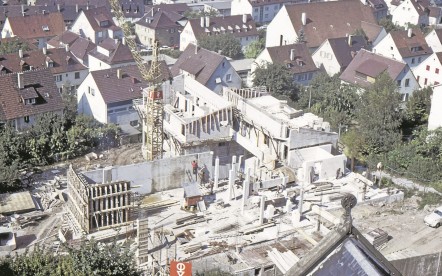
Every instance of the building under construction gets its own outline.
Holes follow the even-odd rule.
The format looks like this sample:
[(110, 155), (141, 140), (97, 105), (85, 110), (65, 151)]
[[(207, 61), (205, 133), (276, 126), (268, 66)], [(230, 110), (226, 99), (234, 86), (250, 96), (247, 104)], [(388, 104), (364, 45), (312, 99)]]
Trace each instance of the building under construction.
[(132, 199), (130, 181), (112, 181), (112, 171), (104, 168), (102, 181), (97, 182), (79, 173), (75, 172), (72, 166), (68, 169), (67, 176), (67, 188), (69, 197), (68, 204), (68, 208), (69, 215), (73, 217), (74, 228), (86, 233), (90, 233), (96, 231), (124, 225), (128, 224), (131, 220)]

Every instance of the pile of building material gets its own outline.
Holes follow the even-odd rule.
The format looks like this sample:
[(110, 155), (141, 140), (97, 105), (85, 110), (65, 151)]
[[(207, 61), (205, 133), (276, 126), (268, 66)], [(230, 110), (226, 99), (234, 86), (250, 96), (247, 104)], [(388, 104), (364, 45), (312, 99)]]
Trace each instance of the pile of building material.
[(379, 248), (383, 245), (388, 242), (388, 236), (387, 232), (386, 232), (381, 229), (377, 228), (377, 229), (371, 231), (367, 233), (366, 237), (369, 242), (377, 248)]

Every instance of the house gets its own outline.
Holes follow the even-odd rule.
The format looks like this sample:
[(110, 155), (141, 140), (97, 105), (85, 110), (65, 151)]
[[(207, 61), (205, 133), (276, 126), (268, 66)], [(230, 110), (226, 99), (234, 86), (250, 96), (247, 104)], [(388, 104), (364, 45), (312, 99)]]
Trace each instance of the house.
[(442, 127), (442, 84), (433, 87), (433, 92), (431, 100), (431, 107), (429, 116), (428, 121), (428, 130), (434, 130), (438, 128)]
[(218, 1), (214, 2), (204, 3), (204, 11), (208, 13), (213, 12), (217, 12), (218, 16), (230, 16), (231, 14), (231, 2), (227, 1)]
[(429, 0), (406, 0), (404, 1), (400, 1), (400, 3), (395, 10), (391, 12), (392, 20), (393, 23), (400, 26), (407, 27), (411, 24), (419, 26), (428, 26), (429, 22), (429, 9), (428, 9), (431, 4)]
[(145, 13), (153, 14), (161, 10), (164, 11), (177, 13), (183, 16), (185, 12), (189, 10), (190, 7), (185, 3), (169, 3), (171, 4), (159, 3), (161, 4), (149, 5), (151, 6), (146, 6), (145, 11)]
[(90, 39), (93, 43), (97, 44), (107, 38), (118, 39), (123, 37), (122, 29), (115, 24), (112, 18), (111, 10), (106, 7), (99, 7), (94, 9), (82, 10), (80, 14), (72, 25), (70, 31), (76, 33), (85, 38)]
[(241, 59), (237, 60), (229, 60), (229, 61), (234, 69), (238, 74), (241, 77), (243, 86), (246, 85), (252, 86), (251, 85), (253, 81), (251, 69), (254, 62), (254, 59)]
[(415, 90), (419, 88), (419, 85), (409, 66), (405, 62), (376, 54), (363, 49), (361, 49), (356, 55), (340, 76), (341, 81), (346, 83), (355, 85), (363, 89), (370, 87), (383, 72), (387, 72), (391, 79), (397, 83), (398, 92), (402, 94), (402, 100), (406, 101), (413, 92)]
[(265, 66), (269, 63), (281, 64), (289, 68), (293, 76), (293, 81), (302, 85), (308, 85), (315, 75), (319, 70), (316, 66), (310, 54), (307, 46), (303, 42), (298, 44), (294, 44), (265, 48), (264, 51), (259, 54), (252, 66), (252, 75), (256, 68), (261, 66)]
[(364, 37), (360, 36), (355, 36), (351, 35), (346, 37), (328, 39), (313, 53), (312, 58), (318, 68), (322, 67), (330, 76), (343, 72), (350, 62), (360, 49), (368, 49), (367, 43)]
[(7, 123), (14, 127), (16, 130), (20, 131), (32, 126), (38, 116), (48, 112), (62, 114), (64, 107), (60, 94), (55, 83), (53, 76), (49, 68), (34, 70), (25, 72), (0, 75), (0, 103), (0, 122)]
[(387, 17), (389, 9), (385, 1), (383, 0), (361, 0), (361, 2), (365, 5), (366, 5), (370, 6), (373, 10), (374, 15), (377, 21)]
[(426, 42), (424, 35), (420, 29), (413, 29), (409, 28), (408, 30), (399, 30), (390, 32), (388, 35), (373, 48), (373, 52), (390, 58), (404, 61), (413, 69), (433, 53), (433, 52)]
[(414, 75), (415, 75), (418, 82), (421, 87), (436, 86), (442, 83), (442, 52), (434, 53), (426, 59), (418, 66), (413, 70)]
[(182, 74), (190, 76), (216, 93), (221, 93), (223, 86), (241, 88), (241, 78), (234, 69), (226, 58), (226, 57), (216, 53), (191, 44), (189, 44), (176, 62), (171, 68), (172, 77), (175, 77)]
[(432, 6), (428, 7), (429, 11), (429, 24), (430, 26), (434, 26), (437, 28), (441, 28), (442, 26), (442, 8), (440, 7), (435, 7)]
[(69, 51), (69, 46), (65, 48), (44, 49), (25, 52), (21, 50), (17, 53), (8, 54), (0, 57), (0, 73), (2, 74), (15, 73), (39, 69), (48, 68), (52, 74), (58, 89), (61, 92), (64, 87), (74, 91), (83, 81), (88, 73), (88, 68), (81, 64)]
[(430, 32), (425, 36), (425, 40), (433, 52), (442, 52), (442, 29), (435, 29)]
[(56, 36), (47, 42), (47, 47), (48, 49), (53, 48), (65, 48), (67, 44), (70, 47), (79, 37), (80, 39), (80, 35), (67, 30), (68, 31), (65, 31), (61, 34)]
[(97, 48), (96, 44), (85, 38), (79, 37), (78, 39), (74, 41), (70, 47), (70, 52), (84, 65), (88, 67), (89, 67), (89, 57), (88, 53)]
[(361, 22), (361, 29), (355, 33), (361, 33), (365, 34), (365, 38), (367, 42), (370, 47), (371, 48), (377, 45), (387, 34), (386, 30), (383, 27), (373, 23), (369, 23), (365, 21)]
[(24, 39), (29, 40), (38, 40), (38, 47), (41, 48), (46, 47), (47, 41), (56, 36), (62, 34), (65, 30), (65, 25), (63, 19), (62, 14), (57, 12), (57, 13), (44, 14), (28, 15), (30, 16), (9, 17), (7, 18), (2, 30), (2, 38), (18, 36)]
[(155, 40), (159, 40), (160, 45), (164, 45), (171, 46), (178, 45), (180, 40), (180, 34), (186, 21), (187, 21), (183, 16), (175, 12), (170, 12), (161, 10), (156, 12), (153, 17), (149, 13), (143, 16), (140, 20), (135, 23), (135, 32), (141, 44), (151, 47), (153, 46)]
[[(84, 114), (94, 117), (98, 121), (102, 123), (112, 123), (122, 125), (130, 125), (134, 126), (138, 124), (139, 118), (137, 111), (133, 107), (133, 100), (142, 98), (142, 92), (144, 88), (148, 87), (148, 83), (143, 79), (139, 70), (136, 65), (130, 65), (121, 67), (94, 71), (90, 72), (78, 89), (77, 98), (78, 108), (78, 112)], [(169, 72), (165, 64), (161, 63), (162, 72)], [(169, 75), (163, 78), (168, 79)]]
[(125, 17), (125, 19), (134, 22), (138, 21), (145, 13), (145, 9), (144, 0), (120, 0), (120, 5)]
[(355, 33), (359, 30), (363, 29), (362, 22), (367, 22), (373, 24), (378, 24), (370, 7), (365, 5), (358, 1), (332, 1), (328, 2), (322, 2), (292, 5), (283, 6), (274, 19), (268, 26), (266, 40), (266, 47), (270, 47), (296, 43), (300, 39), (304, 40), (310, 49), (314, 50), (322, 44), (327, 39), (332, 38), (345, 37)]
[(136, 63), (129, 48), (125, 43), (125, 38), (121, 42), (115, 39), (107, 38), (97, 45), (96, 48), (89, 52), (88, 53), (88, 60), (89, 70), (92, 71), (113, 68), (119, 67)]
[(300, 0), (257, 0), (233, 0), (231, 3), (231, 14), (234, 15), (250, 14), (256, 23), (262, 24), (271, 22), (283, 5), (287, 4), (307, 2)]
[(220, 17), (203, 17), (196, 19), (189, 19), (180, 36), (180, 50), (182, 51), (191, 43), (196, 44), (197, 39), (203, 36), (207, 36), (225, 34), (232, 34), (235, 38), (239, 40), (243, 48), (244, 48), (254, 41), (258, 40), (258, 34), (255, 23), (251, 16), (243, 14), (245, 15), (240, 15)]

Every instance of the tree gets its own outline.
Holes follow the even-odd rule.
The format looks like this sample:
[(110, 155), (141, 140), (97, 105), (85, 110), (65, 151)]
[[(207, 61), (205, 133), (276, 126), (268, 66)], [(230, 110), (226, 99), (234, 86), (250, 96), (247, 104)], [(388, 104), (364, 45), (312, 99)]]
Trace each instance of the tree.
[(29, 43), (19, 38), (11, 38), (11, 40), (6, 41), (8, 42), (3, 42), (5, 41), (0, 42), (0, 55), (3, 55), (11, 53), (16, 53), (20, 49), (24, 51), (29, 51), (30, 49)]
[(332, 128), (337, 129), (339, 125), (350, 125), (355, 116), (355, 108), (359, 100), (359, 96), (356, 91), (355, 87), (343, 84), (342, 85), (337, 75), (330, 77), (326, 73), (322, 73), (315, 76), (315, 77), (311, 82), (309, 87), (301, 91), (297, 106), (299, 109), (307, 109), (320, 116), (330, 123)]
[(254, 74), (254, 86), (267, 86), (271, 93), (288, 96), (292, 100), (296, 99), (298, 95), (299, 87), (294, 83), (292, 73), (285, 65), (279, 64), (268, 63), (260, 65), (255, 71)]
[(296, 43), (304, 43), (306, 42), (305, 33), (303, 28), (301, 28), (298, 33), (299, 33), (299, 34), (296, 40)]
[(262, 29), (258, 31), (259, 37), (259, 39), (251, 43), (245, 48), (244, 55), (247, 58), (256, 58), (265, 48), (266, 34), (266, 30), (264, 29)]
[(433, 91), (431, 87), (428, 87), (414, 91), (412, 95), (409, 99), (406, 104), (406, 108), (404, 111), (404, 120), (401, 127), (402, 131), (407, 135), (411, 134), (412, 131), (419, 127), (427, 125), (430, 111), (431, 107), (431, 96)]
[(184, 16), (185, 17), (189, 19), (192, 19), (204, 17), (208, 16), (209, 17), (214, 17), (219, 16), (219, 12), (217, 10), (213, 9), (207, 10), (209, 11), (201, 10), (197, 10), (195, 11), (190, 9), (185, 11)]
[(355, 159), (361, 159), (363, 158), (363, 154), (365, 142), (362, 135), (360, 134), (358, 129), (351, 129), (351, 130), (343, 134), (341, 138), (342, 143), (345, 145), (344, 152), (347, 157), (351, 158), (351, 171), (354, 171), (355, 163)]
[(219, 53), (230, 58), (235, 59), (240, 58), (242, 55), (241, 43), (231, 34), (219, 34), (221, 35), (205, 36), (201, 36), (198, 41), (199, 46), (206, 49)]
[(374, 153), (385, 152), (393, 148), (393, 146), (401, 140), (400, 125), (401, 127), (402, 116), (400, 108), (401, 102), (401, 97), (398, 91), (395, 83), (385, 71), (376, 80), (370, 88), (362, 94), (361, 99), (356, 111), (356, 120), (359, 125), (359, 132), (366, 144), (366, 153), (370, 154)]
[(384, 27), (387, 32), (388, 33), (392, 31), (400, 30), (403, 29), (403, 28), (393, 23), (391, 19), (389, 18), (383, 18), (379, 21), (379, 25), (383, 27)]
[(66, 127), (68, 128), (74, 124), (76, 116), (77, 116), (77, 101), (76, 92), (75, 90), (71, 88), (70, 83), (69, 84), (68, 82), (63, 85), (62, 90), (62, 95), (61, 93), (63, 103), (64, 105), (64, 111), (63, 113), (65, 121)]

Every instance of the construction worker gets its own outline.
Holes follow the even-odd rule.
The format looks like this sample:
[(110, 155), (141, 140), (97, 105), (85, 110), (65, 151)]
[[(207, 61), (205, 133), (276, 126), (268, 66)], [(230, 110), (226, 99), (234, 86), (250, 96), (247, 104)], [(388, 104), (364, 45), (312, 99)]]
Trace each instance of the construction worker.
[(205, 167), (206, 169), (205, 165), (204, 165), (199, 172), (200, 180), (200, 181), (201, 186), (204, 182), (205, 180)]
[(196, 160), (193, 160), (191, 164), (192, 166), (193, 173), (195, 176), (195, 180), (197, 180), (197, 176), (198, 164)]

